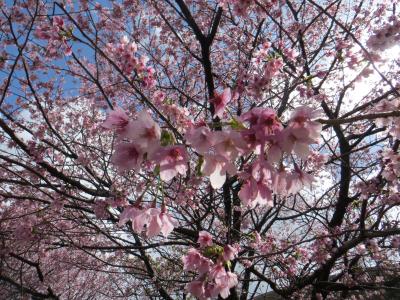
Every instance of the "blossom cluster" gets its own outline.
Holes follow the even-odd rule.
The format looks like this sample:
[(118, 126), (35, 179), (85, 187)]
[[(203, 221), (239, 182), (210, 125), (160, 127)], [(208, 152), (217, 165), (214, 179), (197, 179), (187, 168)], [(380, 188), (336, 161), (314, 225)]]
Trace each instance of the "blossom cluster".
[[(247, 90), (249, 94), (257, 98), (261, 99), (265, 89), (270, 88), (272, 79), (276, 77), (279, 72), (283, 67), (284, 63), (283, 60), (278, 53), (275, 52), (275, 50), (271, 49), (272, 44), (266, 42), (261, 45), (259, 50), (255, 53), (252, 59), (252, 63), (254, 70), (250, 75), (247, 75), (249, 81)], [(287, 56), (288, 60), (294, 60), (297, 54), (294, 50), (287, 50), (285, 49), (281, 51)]]
[(169, 181), (178, 174), (184, 175), (187, 170), (187, 161), (188, 159), (185, 147), (181, 145), (171, 145), (161, 146), (161, 139), (167, 140), (172, 138), (170, 134), (166, 133), (162, 138), (162, 131), (158, 125), (146, 111), (141, 112), (136, 120), (131, 121), (125, 112), (121, 108), (117, 108), (110, 113), (105, 121), (102, 125), (104, 128), (114, 130), (117, 134), (117, 143), (114, 153), (112, 157), (112, 161), (119, 170), (134, 170), (138, 171), (141, 167), (143, 161), (147, 160), (159, 165), (160, 178), (165, 181)]
[(189, 113), (187, 109), (183, 107), (178, 106), (175, 102), (167, 98), (165, 94), (160, 91), (156, 91), (153, 95), (154, 104), (160, 112), (161, 111), (172, 123), (177, 125), (178, 128), (185, 128), (186, 124), (190, 122), (188, 118)]
[[(111, 159), (115, 166), (121, 171), (128, 170), (140, 170), (143, 162), (147, 161), (158, 165), (160, 180), (169, 181), (178, 174), (184, 175), (187, 170), (187, 156), (186, 149), (181, 145), (170, 145), (162, 146), (161, 142), (172, 138), (167, 132), (163, 137), (163, 133), (158, 125), (147, 112), (141, 112), (136, 120), (131, 121), (128, 116), (121, 108), (118, 107), (110, 113), (105, 121), (102, 125), (104, 128), (114, 130), (117, 135), (117, 143), (115, 147), (115, 151)], [(129, 219), (132, 223), (132, 229), (137, 232), (141, 232), (146, 228), (147, 237), (152, 237), (157, 235), (161, 232), (165, 237), (174, 229), (174, 222), (167, 212), (164, 205), (161, 210), (155, 207), (144, 209), (140, 208), (140, 201), (134, 206), (125, 208), (120, 217), (120, 225), (125, 224)]]
[(394, 18), (392, 24), (385, 24), (382, 28), (375, 30), (373, 35), (371, 35), (367, 41), (367, 45), (371, 50), (376, 51), (383, 51), (391, 47), (400, 42), (400, 20)]
[(321, 236), (314, 241), (311, 246), (312, 252), (312, 256), (315, 261), (320, 264), (324, 263), (331, 258), (331, 250), (333, 245), (333, 241), (332, 239), (328, 237), (328, 232), (322, 230), (321, 235)]
[(186, 285), (186, 289), (194, 296), (201, 300), (216, 297), (219, 295), (225, 299), (230, 295), (230, 289), (238, 284), (238, 280), (237, 275), (229, 271), (230, 267), (230, 261), (236, 258), (238, 253), (237, 249), (230, 245), (220, 246), (214, 244), (211, 236), (208, 232), (202, 231), (199, 234), (198, 242), (200, 246), (200, 251), (194, 248), (190, 248), (187, 254), (182, 259), (185, 271), (191, 271), (197, 273), (198, 277)]
[(52, 25), (44, 24), (35, 29), (35, 36), (40, 39), (48, 40), (48, 44), (46, 50), (46, 55), (52, 57), (56, 56), (60, 48), (66, 56), (72, 55), (72, 47), (66, 42), (72, 38), (72, 29), (66, 27), (64, 21), (61, 17), (55, 16), (52, 20)]
[[(394, 137), (398, 139), (400, 138), (400, 117), (388, 117), (384, 118), (379, 118), (375, 120), (375, 123), (380, 127), (386, 127), (389, 129), (389, 133)], [(374, 112), (382, 113), (387, 112), (391, 112), (400, 110), (400, 99), (395, 99), (390, 101), (386, 100), (381, 101), (376, 105), (374, 106), (373, 111)]]
[(152, 207), (143, 209), (139, 207), (135, 206), (129, 206), (124, 209), (120, 216), (119, 222), (119, 226), (123, 226), (126, 222), (131, 221), (132, 225), (132, 229), (136, 232), (141, 233), (145, 228), (146, 232), (146, 237), (151, 238), (156, 236), (161, 233), (165, 238), (171, 233), (175, 226), (175, 222), (172, 218), (167, 212), (164, 205), (161, 210), (158, 208)]
[[(306, 107), (300, 107), (292, 115), (286, 127), (282, 125), (274, 110), (267, 108), (253, 108), (238, 119), (231, 120), (227, 129), (214, 131), (204, 122), (193, 124), (188, 128), (185, 135), (187, 142), (200, 156), (200, 173), (210, 177), (211, 186), (215, 189), (221, 188), (226, 179), (226, 174), (236, 175), (238, 171), (235, 162), (239, 156), (254, 153), (259, 157), (252, 163), (248, 164), (243, 172), (238, 174), (244, 183), (238, 195), (244, 205), (253, 208), (257, 205), (272, 205), (272, 192), (285, 195), (297, 193), (303, 186), (310, 185), (313, 179), (311, 175), (301, 170), (299, 166), (294, 162), (293, 172), (287, 172), (282, 162), (284, 153), (290, 155), (294, 154), (301, 159), (306, 159), (310, 153), (309, 145), (318, 142), (318, 138), (321, 128), (320, 124), (311, 120), (317, 116), (318, 112)], [(119, 170), (140, 170), (142, 163), (146, 160), (159, 166), (160, 178), (165, 181), (169, 181), (178, 174), (185, 175), (188, 168), (188, 154), (184, 145), (174, 145), (173, 137), (165, 131), (164, 137), (160, 128), (147, 112), (141, 112), (136, 120), (131, 121), (122, 109), (117, 108), (108, 115), (102, 127), (116, 131), (118, 142), (111, 160)], [(225, 90), (223, 94), (217, 95), (223, 100), (217, 101), (214, 97), (215, 111), (219, 117), (230, 97), (230, 90)], [(160, 145), (166, 141), (167, 145)]]
[(221, 188), (226, 180), (226, 173), (233, 175), (238, 173), (236, 168), (235, 161), (240, 155), (248, 155), (252, 153), (258, 155), (254, 162), (247, 165), (244, 171), (239, 173), (239, 177), (244, 181), (239, 196), (244, 205), (253, 208), (257, 205), (272, 205), (272, 192), (286, 195), (296, 193), (304, 186), (309, 186), (314, 179), (311, 175), (301, 170), (295, 162), (292, 173), (287, 172), (282, 162), (284, 153), (289, 155), (293, 154), (302, 159), (306, 159), (310, 153), (309, 145), (318, 142), (318, 138), (321, 128), (320, 124), (312, 120), (319, 112), (306, 107), (300, 107), (292, 115), (286, 127), (282, 125), (274, 110), (267, 108), (254, 108), (242, 115), (239, 119), (235, 119), (230, 122), (230, 128), (220, 131), (212, 131), (205, 122), (194, 125), (187, 131), (186, 136), (187, 141), (197, 153), (201, 154), (201, 174), (210, 177), (211, 186), (216, 189)]
[(389, 183), (394, 192), (400, 192), (400, 180), (399, 182), (400, 174), (400, 155), (391, 149), (385, 149), (382, 153), (382, 158), (383, 168), (382, 175)]
[(236, 15), (241, 16), (246, 16), (248, 11), (248, 10), (254, 2), (253, 0), (219, 0), (219, 4), (221, 7), (225, 7), (229, 5), (233, 5), (233, 10)]
[[(239, 16), (245, 17), (248, 15), (250, 8), (256, 4), (256, 1), (252, 0), (219, 0), (219, 5), (222, 7), (227, 7), (228, 5), (232, 5), (234, 14), (238, 15)], [(278, 4), (278, 0), (264, 0), (263, 2), (263, 6), (267, 9), (271, 9), (274, 5)]]
[[(302, 170), (293, 159), (293, 170), (288, 172), (283, 163), (283, 155), (294, 156), (306, 160), (310, 154), (309, 144), (317, 143), (321, 125), (313, 120), (319, 112), (306, 107), (298, 107), (284, 127), (273, 108), (254, 108), (238, 118), (219, 125), (227, 124), (220, 130), (212, 130), (212, 126), (204, 122), (190, 125), (185, 134), (186, 141), (199, 156), (198, 173), (210, 177), (211, 186), (215, 189), (221, 188), (225, 182), (227, 174), (238, 175), (242, 182), (239, 197), (245, 207), (253, 208), (257, 206), (273, 206), (272, 193), (283, 195), (295, 194), (304, 186), (310, 186), (314, 176)], [(178, 145), (170, 132), (162, 130), (146, 111), (140, 112), (135, 120), (131, 120), (121, 108), (117, 108), (110, 112), (102, 126), (107, 129), (114, 130), (117, 135), (117, 142), (111, 160), (120, 171), (134, 170), (139, 171), (145, 162), (149, 165), (155, 165), (161, 180), (168, 182), (178, 175), (185, 175), (189, 165), (189, 155), (185, 145)], [(161, 232), (165, 235), (170, 232), (173, 223), (165, 212), (155, 212), (155, 208), (141, 210), (139, 203), (133, 208), (125, 209), (122, 223), (130, 219), (134, 230), (141, 233), (146, 224), (147, 236), (154, 236), (153, 232)], [(227, 88), (223, 93), (211, 99), (215, 108), (215, 116), (222, 116), (226, 105), (231, 99), (231, 91)], [(237, 159), (241, 156), (253, 154), (254, 159), (245, 165), (243, 170), (239, 172), (237, 168)]]
[(147, 65), (148, 61), (148, 57), (144, 55), (138, 55), (137, 51), (138, 49), (136, 43), (130, 42), (127, 36), (121, 38), (120, 43), (108, 43), (106, 48), (106, 52), (111, 56), (121, 69), (125, 75), (131, 75), (133, 71), (138, 75), (141, 82), (145, 87), (153, 87), (155, 84), (154, 74), (155, 70), (150, 66)]
[[(285, 266), (283, 270), (274, 270), (275, 275), (285, 277), (290, 277), (295, 276), (300, 264), (307, 263), (313, 254), (314, 249), (314, 245), (310, 245), (309, 247), (302, 247), (295, 245), (289, 240), (284, 239), (278, 240), (271, 234), (262, 236), (256, 231), (251, 234), (251, 241), (248, 245), (255, 250), (272, 261), (276, 261)], [(241, 260), (241, 263), (246, 267), (250, 267), (253, 263), (249, 260)], [(284, 253), (281, 249), (291, 249), (290, 253)]]

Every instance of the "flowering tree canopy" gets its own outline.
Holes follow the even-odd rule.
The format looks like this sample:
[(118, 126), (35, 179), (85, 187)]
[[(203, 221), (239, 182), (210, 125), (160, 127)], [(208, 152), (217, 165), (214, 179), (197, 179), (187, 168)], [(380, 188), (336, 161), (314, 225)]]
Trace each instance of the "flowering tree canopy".
[(251, 299), (271, 291), (283, 299), (382, 299), (400, 287), (400, 152), (400, 18), (398, 0), (170, 0), (78, 1), (0, 0), (0, 296), (4, 299)]

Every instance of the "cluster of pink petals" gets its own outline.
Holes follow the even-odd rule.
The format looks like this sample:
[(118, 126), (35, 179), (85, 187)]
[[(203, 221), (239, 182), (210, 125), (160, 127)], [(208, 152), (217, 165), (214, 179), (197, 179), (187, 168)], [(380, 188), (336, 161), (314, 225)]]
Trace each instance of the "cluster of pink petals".
[(260, 70), (256, 72), (251, 76), (248, 89), (248, 93), (253, 96), (260, 99), (262, 98), (265, 90), (270, 87), (272, 79), (277, 76), (277, 75), (282, 68), (284, 64), (282, 58), (268, 58), (268, 62)]
[(381, 28), (374, 31), (373, 35), (371, 35), (367, 41), (367, 45), (371, 50), (376, 51), (383, 51), (395, 45), (400, 42), (400, 20), (394, 18), (392, 24), (387, 24)]
[(400, 192), (400, 155), (391, 149), (386, 149), (382, 152), (382, 156), (383, 170), (382, 175), (388, 182), (393, 192)]
[[(249, 10), (253, 7), (256, 8), (258, 7), (253, 4), (257, 4), (255, 0), (219, 0), (219, 5), (222, 7), (228, 7), (228, 4), (229, 5), (233, 7), (233, 13), (238, 16), (243, 17), (247, 16), (249, 14)], [(279, 2), (277, 1), (279, 0), (263, 0), (263, 7), (266, 9), (270, 9)]]
[[(117, 136), (117, 143), (115, 147), (115, 151), (111, 159), (114, 165), (121, 171), (132, 170), (139, 171), (143, 162), (147, 161), (159, 166), (159, 172), (161, 180), (168, 181), (172, 180), (177, 174), (186, 175), (188, 159), (185, 147), (181, 145), (176, 145), (162, 146), (160, 141), (161, 137), (161, 130), (148, 113), (144, 111), (140, 112), (136, 120), (132, 121), (122, 109), (117, 108), (109, 113), (102, 127), (116, 132)], [(133, 230), (139, 233), (145, 230), (147, 238), (150, 238), (162, 233), (165, 238), (174, 229), (174, 221), (167, 213), (165, 207), (161, 210), (154, 207), (146, 209), (142, 209), (137, 206), (126, 207), (120, 216), (119, 224), (122, 225), (131, 220)]]
[[(259, 157), (247, 166), (246, 170), (239, 174), (243, 182), (239, 195), (243, 205), (252, 208), (258, 206), (273, 206), (272, 193), (284, 195), (295, 194), (304, 186), (311, 186), (313, 176), (302, 170), (293, 162), (293, 170), (288, 172), (281, 162), (284, 154), (290, 155), (294, 154), (300, 158), (306, 160), (310, 154), (309, 145), (318, 142), (321, 126), (318, 122), (313, 121), (320, 113), (307, 107), (299, 107), (292, 115), (285, 128), (282, 124), (273, 109), (265, 108), (254, 108), (235, 121), (237, 125), (218, 131), (213, 131), (204, 123), (190, 126), (186, 133), (186, 139), (193, 149), (203, 157), (201, 168), (202, 174), (210, 177), (211, 186), (215, 189), (221, 188), (226, 180), (226, 174), (235, 175), (237, 171), (235, 164), (236, 159), (242, 155), (254, 153)], [(184, 146), (180, 145), (160, 146), (161, 131), (159, 127), (147, 112), (141, 112), (136, 120), (132, 121), (122, 109), (118, 108), (110, 113), (102, 126), (116, 132), (118, 137), (112, 161), (119, 170), (140, 170), (142, 163), (146, 160), (159, 166), (160, 178), (165, 181), (169, 181), (179, 174), (185, 175), (188, 168), (188, 155)]]
[[(310, 153), (309, 145), (318, 142), (321, 126), (320, 124), (311, 120), (318, 116), (319, 112), (306, 107), (299, 107), (292, 115), (286, 128), (284, 128), (277, 117), (275, 111), (268, 109), (255, 108), (245, 114), (241, 118), (242, 121), (249, 124), (249, 128), (242, 131), (242, 135), (247, 142), (249, 148), (256, 149), (256, 153), (260, 154), (259, 159), (249, 166), (249, 170), (240, 176), (245, 180), (239, 194), (239, 196), (243, 204), (252, 208), (258, 205), (265, 205), (272, 206), (272, 192), (279, 194), (295, 194), (304, 186), (310, 186), (313, 180), (312, 176), (302, 170), (294, 162), (294, 167), (292, 172), (288, 173), (282, 165), (277, 169), (272, 164), (279, 163), (284, 153), (290, 154), (293, 153), (302, 159), (306, 159)], [(267, 155), (267, 160), (264, 159), (265, 149), (268, 149)]]
[[(280, 276), (292, 277), (297, 273), (299, 264), (307, 263), (311, 257), (314, 245), (311, 245), (311, 248), (307, 247), (301, 247), (293, 245), (292, 241), (285, 239), (280, 240), (276, 240), (276, 237), (272, 235), (261, 237), (258, 232), (254, 232), (254, 238), (249, 246), (255, 249), (259, 252), (264, 255), (268, 255), (271, 260), (279, 261), (279, 264), (283, 265), (283, 271), (280, 272)], [(244, 260), (240, 262), (246, 267), (250, 267), (252, 262)], [(290, 254), (284, 254), (285, 252), (277, 251), (277, 249), (291, 249)]]
[(274, 142), (274, 137), (282, 131), (283, 127), (277, 116), (275, 111), (273, 109), (265, 108), (254, 108), (246, 113), (241, 116), (241, 121), (249, 124), (249, 129), (242, 131), (242, 136), (246, 141), (249, 148), (257, 149), (256, 150), (257, 153), (261, 153), (268, 140), (273, 146)]
[(294, 62), (298, 56), (298, 52), (293, 48), (284, 48), (283, 51), (283, 53), (288, 60)]
[(176, 146), (161, 147), (151, 158), (154, 162), (160, 165), (160, 175), (161, 179), (165, 181), (169, 181), (178, 174), (185, 175), (187, 168), (187, 163), (188, 159), (185, 147), (180, 145)]
[(157, 108), (160, 111), (167, 117), (175, 124), (177, 125), (177, 128), (184, 128), (187, 124), (191, 122), (189, 118), (189, 113), (188, 108), (177, 105), (174, 100), (172, 101), (166, 97), (165, 93), (159, 91), (155, 91), (153, 95), (153, 100), (154, 104)]
[(296, 109), (292, 115), (287, 128), (283, 132), (282, 148), (285, 152), (289, 153), (293, 151), (297, 155), (301, 158), (306, 159), (310, 153), (309, 146), (311, 144), (319, 143), (318, 142), (322, 126), (320, 123), (311, 120), (318, 117), (321, 111), (317, 110), (313, 110), (307, 107), (302, 106)]
[(219, 5), (222, 7), (226, 7), (229, 5), (233, 5), (233, 11), (236, 15), (241, 16), (247, 16), (247, 12), (251, 5), (255, 3), (255, 1), (253, 0), (219, 0)]
[(118, 141), (112, 159), (113, 164), (121, 171), (132, 170), (139, 171), (144, 160), (147, 160), (160, 166), (160, 178), (165, 181), (169, 181), (178, 174), (184, 175), (187, 170), (187, 163), (188, 159), (185, 147), (180, 145), (161, 146), (160, 142), (161, 134), (161, 130), (148, 113), (144, 111), (140, 112), (137, 120), (131, 121), (125, 112), (117, 107), (114, 111), (110, 112), (102, 126), (107, 129), (113, 130), (117, 133)]
[(228, 88), (226, 88), (223, 92), (222, 94), (216, 94), (210, 101), (214, 108), (214, 117), (218, 117), (221, 118), (223, 117), (223, 113), (226, 105), (231, 99), (231, 90)]
[[(379, 118), (375, 120), (375, 123), (380, 127), (386, 127), (389, 129), (389, 133), (394, 137), (398, 139), (400, 139), (400, 117), (389, 117), (385, 118)], [(381, 101), (376, 105), (374, 106), (373, 111), (374, 112), (390, 112), (399, 111), (400, 109), (400, 99), (395, 99), (390, 101), (386, 100)]]
[(169, 214), (167, 213), (165, 208), (161, 209), (151, 207), (153, 208), (142, 209), (138, 207), (133, 206), (129, 206), (124, 209), (120, 216), (119, 222), (119, 226), (123, 226), (126, 222), (131, 221), (133, 231), (140, 233), (145, 230), (147, 238), (151, 238), (160, 234), (161, 233), (166, 238), (173, 230), (175, 226), (175, 222)]
[[(215, 298), (219, 296), (225, 299), (230, 295), (230, 289), (238, 284), (238, 280), (237, 275), (227, 270), (224, 266), (224, 262), (232, 260), (238, 255), (237, 251), (234, 247), (227, 245), (223, 248), (223, 253), (217, 258), (215, 262), (209, 258), (205, 257), (200, 251), (194, 248), (189, 249), (187, 254), (182, 257), (185, 271), (190, 271), (198, 273), (198, 277), (186, 285), (186, 290), (198, 299), (204, 299)], [(201, 230), (198, 241), (201, 249), (212, 246), (212, 238), (210, 234)]]
[(155, 70), (151, 67), (147, 66), (148, 58), (145, 56), (139, 56), (137, 53), (137, 46), (134, 42), (130, 42), (128, 37), (124, 35), (121, 39), (119, 43), (107, 44), (107, 53), (115, 59), (124, 74), (129, 75), (135, 71), (139, 76), (143, 85), (146, 87), (153, 87), (155, 83), (154, 74)]
[(260, 47), (259, 50), (255, 52), (252, 59), (252, 63), (256, 65), (260, 65), (267, 57), (268, 59), (269, 51), (271, 48), (271, 43), (267, 42), (265, 42), (258, 47)]
[(244, 175), (248, 177), (244, 182), (238, 195), (243, 205), (253, 208), (257, 205), (263, 206), (267, 205), (273, 207), (272, 194), (272, 190), (267, 186), (270, 186), (272, 172), (271, 174), (272, 169), (270, 165), (264, 161), (259, 160), (251, 166), (251, 172)]
[(323, 231), (321, 234), (322, 236), (314, 241), (311, 246), (312, 256), (314, 260), (318, 263), (322, 264), (331, 258), (331, 251), (333, 243), (332, 239), (328, 237), (327, 238), (328, 232)]
[[(304, 186), (310, 186), (313, 180), (312, 176), (298, 167), (295, 162), (291, 172), (287, 172), (281, 163), (284, 153), (289, 155), (294, 154), (305, 161), (311, 153), (309, 146), (318, 142), (321, 129), (321, 125), (312, 119), (318, 118), (319, 112), (307, 107), (299, 107), (292, 115), (286, 127), (282, 125), (274, 110), (267, 108), (254, 108), (241, 116), (236, 122), (242, 124), (238, 128), (219, 131), (213, 131), (204, 123), (191, 126), (186, 133), (186, 139), (195, 151), (203, 156), (204, 161), (201, 168), (202, 174), (210, 177), (211, 186), (215, 189), (221, 188), (226, 180), (226, 174), (235, 175), (237, 171), (234, 161), (241, 155), (253, 153), (260, 156), (239, 176), (244, 180), (239, 196), (244, 205), (253, 208), (258, 205), (263, 206), (267, 205), (272, 206), (272, 192), (280, 194), (295, 194)], [(279, 165), (277, 169), (274, 164)]]
[(248, 245), (251, 247), (257, 250), (261, 253), (263, 254), (267, 254), (271, 252), (278, 247), (274, 236), (267, 236), (261, 237), (261, 235), (256, 231), (252, 234), (254, 234), (254, 240)]
[(203, 247), (211, 246), (213, 243), (212, 239), (212, 235), (206, 231), (200, 231), (199, 233), (199, 237), (197, 242), (200, 244), (200, 247), (205, 248)]
[(226, 179), (226, 173), (233, 175), (236, 173), (236, 168), (233, 162), (239, 154), (243, 154), (246, 150), (247, 147), (239, 133), (233, 130), (228, 130), (216, 132), (212, 131), (204, 124), (200, 124), (200, 126), (190, 127), (186, 134), (187, 142), (200, 154), (204, 156), (204, 162), (202, 166), (202, 173), (207, 176), (210, 176), (211, 185), (215, 189), (221, 188)]
[(305, 186), (310, 187), (313, 180), (313, 176), (299, 169), (297, 165), (295, 165), (294, 170), (289, 173), (283, 170), (276, 172), (267, 162), (263, 161), (262, 164), (260, 162), (256, 162), (252, 167), (256, 167), (257, 171), (252, 171), (250, 176), (246, 175), (247, 179), (245, 179), (239, 193), (239, 197), (243, 205), (252, 208), (256, 207), (257, 205), (262, 206), (273, 206), (272, 193), (273, 192), (277, 194), (284, 195), (294, 194), (300, 191)]
[(72, 50), (71, 46), (67, 42), (66, 31), (64, 22), (62, 18), (58, 16), (54, 16), (52, 20), (52, 25), (45, 25), (38, 27), (35, 31), (35, 36), (40, 39), (48, 40), (48, 44), (46, 49), (47, 51), (46, 55), (52, 56), (56, 55), (60, 48), (64, 53), (67, 57), (72, 54)]

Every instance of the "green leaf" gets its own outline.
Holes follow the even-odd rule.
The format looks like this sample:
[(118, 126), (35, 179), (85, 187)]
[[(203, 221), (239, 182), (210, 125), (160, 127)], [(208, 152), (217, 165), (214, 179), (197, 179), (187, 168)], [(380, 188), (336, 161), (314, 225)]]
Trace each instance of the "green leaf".
[(226, 267), (230, 270), (231, 270), (232, 263), (230, 262), (232, 261), (225, 261), (225, 263), (224, 263)]
[(161, 138), (160, 141), (162, 146), (166, 146), (173, 145), (175, 143), (175, 139), (172, 133), (166, 130), (162, 130), (161, 134)]
[(157, 176), (160, 174), (160, 167), (158, 164), (154, 169), (153, 173)]
[(217, 245), (213, 246), (209, 246), (204, 249), (203, 255), (210, 258), (217, 257), (223, 253), (223, 247), (219, 246), (220, 245)]
[(246, 128), (240, 121), (235, 118), (234, 118), (230, 120), (228, 124), (229, 124), (229, 125), (232, 129), (237, 130), (246, 129)]
[(202, 174), (201, 169), (204, 162), (204, 157), (202, 156), (200, 156), (198, 160), (196, 165), (195, 170), (197, 176), (202, 176)]

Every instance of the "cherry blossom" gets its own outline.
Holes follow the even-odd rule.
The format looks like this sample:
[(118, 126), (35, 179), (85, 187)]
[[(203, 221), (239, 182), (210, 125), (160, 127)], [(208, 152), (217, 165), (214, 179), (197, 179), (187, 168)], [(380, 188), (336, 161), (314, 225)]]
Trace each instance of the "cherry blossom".
[(212, 246), (213, 243), (212, 238), (212, 237), (208, 232), (204, 231), (200, 231), (199, 233), (199, 237), (197, 242), (200, 244), (200, 247)]
[(134, 143), (128, 143), (122, 142), (116, 145), (115, 151), (111, 159), (113, 163), (118, 169), (123, 171), (126, 170), (133, 170), (138, 171), (143, 160), (143, 150)]
[(399, 277), (400, 247), (400, 116), (398, 43), (400, 34), (398, 17), (399, 1), (236, 0), (116, 1), (19, 1), (1, 1), (0, 28), (0, 294), (2, 299), (242, 299), (275, 296), (291, 299), (383, 299), (397, 292), (395, 282)]
[(221, 118), (223, 117), (223, 113), (226, 105), (231, 99), (231, 90), (228, 88), (226, 88), (223, 92), (222, 94), (217, 94), (209, 101), (213, 104), (214, 108), (214, 117), (218, 117)]
[(134, 121), (130, 122), (128, 126), (129, 127), (128, 131), (131, 133), (127, 137), (136, 143), (150, 155), (155, 152), (158, 148), (161, 135), (161, 130), (157, 123), (154, 122), (150, 115), (146, 112), (140, 112), (138, 118)]
[(168, 146), (159, 149), (152, 157), (152, 161), (153, 160), (160, 165), (160, 176), (162, 180), (169, 181), (173, 178), (178, 174), (185, 175), (187, 170), (187, 154), (184, 146)]

